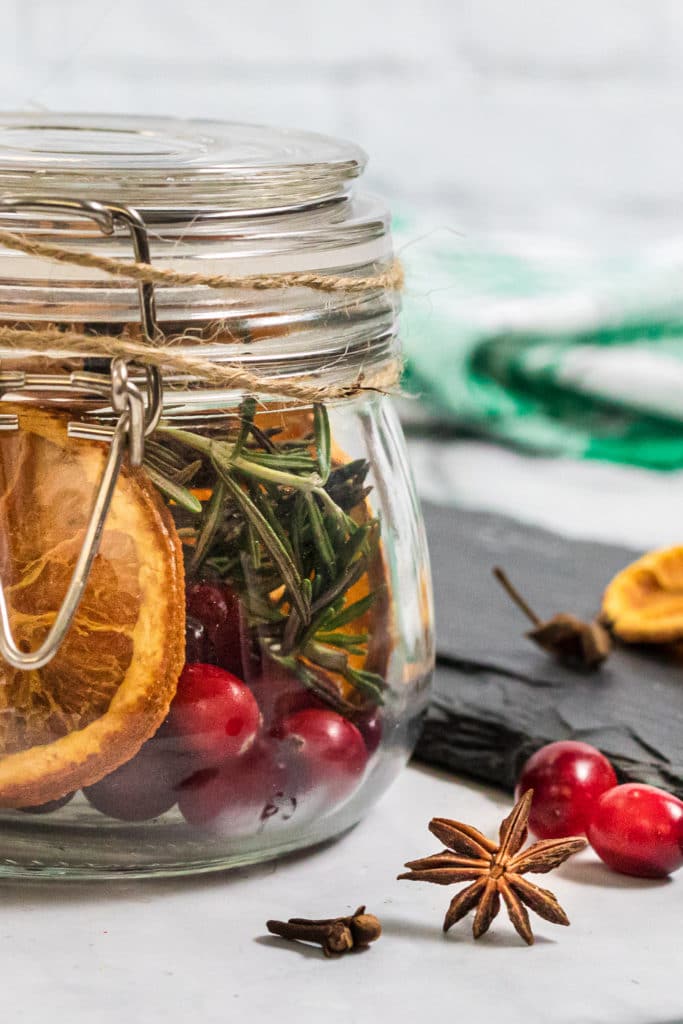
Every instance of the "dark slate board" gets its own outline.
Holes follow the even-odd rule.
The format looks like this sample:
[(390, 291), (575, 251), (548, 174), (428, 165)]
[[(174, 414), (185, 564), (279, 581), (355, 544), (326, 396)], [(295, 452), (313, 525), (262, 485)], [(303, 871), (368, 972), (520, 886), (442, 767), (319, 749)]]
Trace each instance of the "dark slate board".
[(490, 574), (493, 565), (501, 564), (541, 618), (563, 610), (589, 618), (597, 612), (603, 590), (613, 575), (641, 553), (601, 544), (571, 540), (494, 514), (428, 506), (424, 508), (434, 576), (438, 655), (433, 699), (416, 753), (419, 759), (513, 789), (519, 768), (532, 751), (552, 740), (576, 738), (597, 746), (612, 760), (622, 781), (637, 780), (670, 789), (683, 799), (683, 661), (653, 648), (619, 647), (600, 670), (586, 675), (564, 667), (538, 649), (522, 635), (527, 623)]

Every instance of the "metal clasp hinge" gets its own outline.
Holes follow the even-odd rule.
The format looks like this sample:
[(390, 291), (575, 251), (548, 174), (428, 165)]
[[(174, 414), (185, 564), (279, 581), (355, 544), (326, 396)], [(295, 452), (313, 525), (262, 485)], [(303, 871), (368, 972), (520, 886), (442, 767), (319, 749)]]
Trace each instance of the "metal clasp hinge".
[[(130, 379), (127, 360), (115, 357), (111, 362), (109, 375), (76, 371), (68, 376), (69, 386), (87, 392), (109, 396), (113, 410), (119, 414), (114, 429), (71, 422), (67, 428), (70, 437), (110, 439), (110, 448), (88, 521), (81, 550), (66, 594), (47, 636), (38, 649), (32, 652), (21, 651), (13, 638), (4, 588), (0, 583), (0, 656), (14, 668), (25, 671), (39, 669), (48, 663), (58, 651), (79, 607), (101, 540), (104, 527), (119, 476), (124, 453), (128, 449), (130, 463), (136, 467), (143, 463), (145, 438), (155, 430), (161, 416), (163, 404), (161, 372), (155, 367), (145, 367), (147, 395)], [(125, 205), (72, 199), (47, 199), (39, 197), (0, 197), (0, 209), (26, 209), (81, 213), (95, 221), (105, 235), (113, 235), (117, 222), (121, 222), (129, 229), (137, 262), (151, 264), (148, 238), (144, 222), (137, 211)], [(151, 342), (158, 337), (153, 284), (141, 281), (138, 285), (143, 335)], [(54, 376), (10, 372), (0, 374), (0, 386), (14, 390), (25, 387), (50, 389), (55, 387)], [(18, 419), (13, 414), (1, 414), (0, 431), (18, 429)]]

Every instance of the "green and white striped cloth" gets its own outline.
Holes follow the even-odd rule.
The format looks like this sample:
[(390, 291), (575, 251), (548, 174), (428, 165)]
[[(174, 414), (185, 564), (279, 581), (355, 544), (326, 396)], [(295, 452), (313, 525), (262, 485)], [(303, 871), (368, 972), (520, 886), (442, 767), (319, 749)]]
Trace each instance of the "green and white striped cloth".
[(537, 451), (669, 469), (683, 467), (683, 242), (608, 253), (536, 240), (514, 239), (476, 242), (444, 228), (421, 233), (417, 225), (398, 219), (398, 250), (407, 272), (402, 333), (407, 357), (406, 390), (417, 395), (431, 419)]

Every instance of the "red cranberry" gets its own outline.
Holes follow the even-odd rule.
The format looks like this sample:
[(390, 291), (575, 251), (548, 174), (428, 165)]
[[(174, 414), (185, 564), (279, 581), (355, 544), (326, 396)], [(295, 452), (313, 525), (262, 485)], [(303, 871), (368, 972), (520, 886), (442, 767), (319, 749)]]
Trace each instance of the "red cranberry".
[(293, 768), (295, 775), (295, 788), (299, 794), (305, 795), (310, 810), (315, 802), (316, 809), (321, 811), (345, 799), (356, 787), (364, 771), (368, 758), (367, 748), (357, 727), (334, 711), (313, 709), (298, 712), (285, 719), (277, 734), (290, 743), (293, 754)]
[(622, 873), (644, 877), (664, 877), (683, 866), (683, 802), (671, 794), (650, 785), (631, 783), (615, 787), (600, 797), (588, 828), (588, 839), (600, 858), (613, 869)]
[(90, 804), (102, 813), (110, 817), (131, 822), (145, 821), (158, 817), (173, 807), (177, 799), (172, 775), (168, 762), (147, 744), (134, 758), (114, 771), (98, 782), (83, 791)]
[(285, 718), (298, 711), (308, 708), (323, 707), (322, 703), (315, 697), (314, 693), (301, 682), (296, 675), (270, 660), (264, 659), (259, 673), (249, 680), (249, 686), (255, 696), (261, 710), (266, 728), (277, 727)]
[(577, 741), (560, 741), (546, 745), (532, 755), (523, 766), (516, 788), (517, 799), (528, 789), (535, 791), (529, 819), (529, 829), (539, 838), (558, 838), (585, 833), (597, 800), (604, 792), (617, 785), (616, 774), (607, 758), (593, 746)]
[(181, 673), (176, 694), (171, 707), (166, 731), (182, 739), (186, 749), (194, 754), (201, 766), (211, 767), (243, 754), (252, 746), (260, 728), (260, 711), (253, 694), (242, 681), (230, 673), (215, 666), (197, 663), (186, 665)]
[(185, 737), (176, 734), (172, 729), (169, 716), (155, 735), (146, 743), (145, 748), (155, 755), (156, 759), (169, 783), (170, 788), (177, 791), (185, 781), (202, 768), (203, 763), (192, 750), (188, 748)]
[(354, 722), (363, 737), (369, 755), (372, 755), (378, 748), (382, 738), (383, 730), (383, 716), (381, 708), (376, 707), (358, 716)]
[(38, 805), (19, 808), (23, 813), (38, 814), (47, 814), (55, 812), (68, 804), (75, 796), (75, 792), (71, 792), (64, 797)]
[(221, 768), (205, 770), (197, 773), (180, 788), (179, 807), (188, 824), (207, 828), (225, 837), (255, 834), (267, 827), (272, 828), (291, 819), (296, 814), (298, 801), (291, 788), (288, 764), (278, 753), (274, 745), (259, 744), (257, 748), (245, 757)]
[(191, 583), (186, 589), (186, 613), (203, 625), (206, 638), (205, 657), (209, 662), (214, 663), (240, 677), (243, 673), (242, 656), (242, 627), (239, 598), (227, 585), (205, 581)]

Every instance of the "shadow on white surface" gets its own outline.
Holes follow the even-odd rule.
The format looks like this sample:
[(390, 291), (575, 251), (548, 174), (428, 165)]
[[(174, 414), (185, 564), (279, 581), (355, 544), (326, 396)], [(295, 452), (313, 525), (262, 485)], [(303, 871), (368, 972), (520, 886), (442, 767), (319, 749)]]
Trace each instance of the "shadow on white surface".
[[(258, 945), (297, 953), (306, 958), (329, 960), (339, 960), (343, 957), (325, 957), (321, 947), (304, 942), (284, 939), (275, 935), (265, 934), (256, 937), (253, 941)], [(353, 950), (346, 954), (355, 957), (366, 955), (372, 947), (364, 947)]]
[(248, 880), (267, 879), (290, 866), (294, 867), (300, 862), (314, 863), (316, 857), (323, 856), (331, 847), (342, 842), (353, 828), (341, 836), (260, 864), (194, 875), (138, 879), (122, 878), (106, 882), (95, 880), (89, 882), (55, 879), (18, 879), (0, 878), (0, 901), (5, 908), (13, 907), (25, 909), (42, 908), (47, 904), (68, 906), (72, 905), (132, 900), (144, 904), (175, 898), (181, 893), (198, 895), (213, 889), (221, 891), (227, 887)]
[[(383, 936), (401, 939), (437, 942), (440, 943), (471, 944), (475, 942), (471, 933), (471, 924), (466, 921), (460, 922), (447, 933), (443, 932), (440, 919), (436, 919), (433, 923), (409, 920), (395, 916), (381, 914)], [(499, 927), (494, 924), (489, 932), (476, 941), (477, 946), (483, 948), (504, 948), (513, 947), (526, 948), (525, 944), (515, 932), (506, 930), (506, 918), (502, 916)], [(546, 944), (554, 945), (556, 940), (540, 935), (536, 935), (536, 945)], [(444, 906), (444, 913), (448, 904), (447, 900)]]
[(273, 935), (259, 935), (253, 941), (258, 945), (291, 952), (310, 959), (336, 959), (325, 957), (321, 947), (298, 941), (287, 940)]
[(582, 884), (602, 888), (618, 888), (636, 890), (659, 888), (672, 884), (673, 880), (671, 876), (664, 878), (643, 878), (617, 873), (598, 860), (594, 859), (588, 860), (574, 859), (563, 865), (561, 874), (563, 878)]

